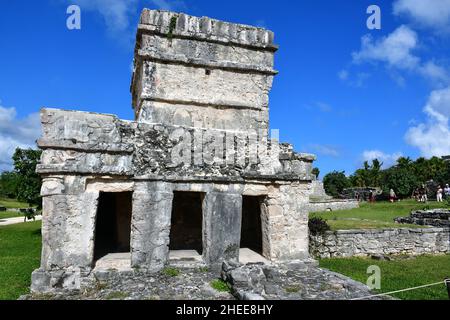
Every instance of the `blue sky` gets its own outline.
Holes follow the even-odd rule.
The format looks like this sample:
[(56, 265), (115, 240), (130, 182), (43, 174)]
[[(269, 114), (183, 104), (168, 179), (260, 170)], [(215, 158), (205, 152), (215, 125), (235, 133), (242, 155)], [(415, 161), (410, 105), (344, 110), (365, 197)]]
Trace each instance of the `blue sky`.
[[(316, 153), (318, 157), (317, 165), (323, 173), (335, 170), (344, 170), (349, 174), (361, 165), (362, 161), (378, 157), (388, 166), (400, 155), (413, 157), (450, 154), (450, 133), (448, 122), (450, 113), (450, 0), (357, 0), (305, 0), (297, 1), (239, 0), (216, 1), (204, 0), (70, 0), (16, 1), (0, 0), (0, 171), (11, 167), (10, 155), (16, 146), (33, 146), (40, 127), (37, 113), (42, 106), (116, 114), (123, 119), (133, 119), (129, 89), (135, 33), (140, 11), (143, 7), (169, 9), (195, 15), (260, 26), (273, 30), (280, 49), (276, 55), (275, 64), (280, 73), (275, 79), (270, 98), (271, 128), (280, 129), (281, 140), (295, 144), (296, 151)], [(81, 6), (81, 30), (67, 30), (66, 25), (66, 9), (71, 3)], [(373, 4), (381, 8), (382, 30), (369, 30), (366, 25), (368, 6)]]

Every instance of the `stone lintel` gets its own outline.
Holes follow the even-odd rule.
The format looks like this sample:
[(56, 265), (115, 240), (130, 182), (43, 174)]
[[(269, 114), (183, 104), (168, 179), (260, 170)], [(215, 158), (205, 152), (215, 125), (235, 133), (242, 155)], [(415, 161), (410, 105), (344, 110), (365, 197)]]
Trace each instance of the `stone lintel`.
[(129, 154), (133, 153), (134, 149), (134, 145), (126, 143), (100, 143), (102, 142), (94, 143), (81, 143), (74, 140), (62, 140), (48, 139), (42, 138), (37, 140), (37, 144), (39, 148), (44, 149), (52, 149), (73, 150), (82, 151), (88, 153), (96, 152), (115, 153), (122, 153)]
[(138, 110), (141, 110), (143, 102), (147, 101), (151, 101), (164, 103), (176, 105), (197, 106), (204, 107), (210, 107), (224, 109), (245, 109), (261, 111), (266, 110), (269, 106), (256, 107), (251, 104), (247, 104), (243, 103), (239, 105), (237, 104), (230, 104), (226, 102), (222, 101), (210, 102), (206, 103), (196, 100), (179, 100), (167, 99), (153, 95), (142, 94), (140, 98), (140, 104)]
[(168, 55), (165, 53), (149, 53), (143, 50), (139, 50), (136, 57), (141, 60), (157, 62), (167, 64), (177, 64), (192, 67), (211, 69), (217, 69), (245, 73), (258, 73), (270, 75), (277, 75), (278, 71), (271, 68), (265, 67), (258, 65), (237, 63), (225, 61), (221, 62), (208, 62), (203, 59), (188, 58), (184, 57)]

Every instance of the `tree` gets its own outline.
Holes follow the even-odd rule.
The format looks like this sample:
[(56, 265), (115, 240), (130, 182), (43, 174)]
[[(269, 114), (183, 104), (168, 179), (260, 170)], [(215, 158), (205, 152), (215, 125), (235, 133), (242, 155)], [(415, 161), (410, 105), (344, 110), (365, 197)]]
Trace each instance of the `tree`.
[(363, 168), (356, 170), (354, 174), (350, 178), (352, 186), (363, 188), (364, 187), (380, 187), (383, 175), (382, 168), (383, 163), (377, 159), (373, 159), (371, 166), (368, 161), (364, 161)]
[(3, 172), (0, 176), (0, 195), (4, 197), (13, 198), (17, 198), (18, 179), (18, 175), (14, 172)]
[(320, 173), (320, 169), (316, 167), (312, 169), (312, 174), (317, 178), (315, 179), (319, 179)]
[(390, 189), (394, 190), (398, 196), (403, 198), (411, 196), (412, 192), (421, 184), (419, 180), (413, 171), (408, 168), (402, 167), (393, 167), (387, 170), (386, 169), (383, 185), (383, 192), (388, 193)]
[(342, 192), (345, 189), (350, 187), (351, 185), (349, 179), (346, 177), (345, 172), (341, 172), (335, 171), (331, 173), (330, 173), (325, 176), (323, 180), (324, 186), (326, 193), (334, 197), (338, 197)]
[(17, 191), (17, 199), (20, 201), (27, 202), (31, 206), (36, 205), (40, 208), (42, 204), (40, 194), (41, 182), (41, 178), (36, 172), (36, 165), (38, 164), (41, 154), (41, 150), (25, 149), (17, 148), (13, 156), (14, 166), (14, 171), (18, 178)]

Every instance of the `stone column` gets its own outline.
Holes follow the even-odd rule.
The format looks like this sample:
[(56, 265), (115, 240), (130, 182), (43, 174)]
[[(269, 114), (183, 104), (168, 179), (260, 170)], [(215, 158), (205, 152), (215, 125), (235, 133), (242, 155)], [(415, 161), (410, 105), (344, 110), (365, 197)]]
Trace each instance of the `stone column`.
[(132, 267), (138, 267), (153, 272), (161, 271), (168, 262), (169, 250), (171, 215), (173, 197), (172, 184), (164, 182), (136, 182), (133, 197), (133, 208), (131, 238), (131, 261)]
[(32, 292), (44, 292), (56, 287), (72, 288), (79, 289), (79, 279), (81, 274), (87, 273), (91, 270), (93, 262), (93, 243), (98, 193), (86, 193), (78, 194), (79, 186), (83, 185), (83, 179), (74, 176), (70, 177), (53, 176), (45, 178), (42, 185), (41, 194), (43, 198), (42, 244), (41, 268), (33, 272), (32, 279)]
[(204, 218), (205, 222), (204, 241), (204, 256), (205, 262), (213, 268), (220, 267), (223, 260), (238, 259), (239, 255), (242, 207), (242, 197), (241, 193), (233, 193), (213, 191), (207, 194), (204, 203)]

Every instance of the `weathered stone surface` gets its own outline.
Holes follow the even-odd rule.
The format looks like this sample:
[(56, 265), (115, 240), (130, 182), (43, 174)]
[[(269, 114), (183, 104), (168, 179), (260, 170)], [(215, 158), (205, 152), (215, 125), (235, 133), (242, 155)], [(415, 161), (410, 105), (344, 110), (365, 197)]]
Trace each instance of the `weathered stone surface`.
[(395, 221), (399, 223), (409, 224), (426, 225), (430, 226), (446, 228), (450, 228), (450, 210), (438, 209), (433, 210), (421, 210), (412, 212), (409, 217), (404, 217), (396, 218)]
[(309, 204), (309, 212), (317, 212), (332, 211), (347, 210), (352, 209), (359, 208), (359, 201), (355, 200), (329, 200), (327, 201), (311, 201)]
[[(125, 121), (111, 115), (43, 108), (41, 115), (43, 134), (37, 145), (44, 151), (36, 171), (42, 175), (43, 214), (43, 247), (40, 269), (33, 274), (33, 292), (44, 292), (75, 287), (78, 281), (87, 281), (95, 263), (94, 251), (99, 204), (102, 193), (126, 193), (132, 198), (131, 213), (123, 215), (121, 222), (131, 215), (130, 266), (153, 275), (168, 266), (174, 192), (202, 192), (202, 262), (216, 270), (224, 260), (239, 258), (243, 195), (261, 197), (261, 208), (263, 255), (267, 260), (286, 261), (293, 259), (308, 259), (308, 204), (313, 176), (311, 170), (316, 156), (294, 152), (292, 145), (279, 143), (276, 132), (269, 138), (269, 94), (275, 73), (273, 34), (264, 29), (161, 11), (143, 10), (138, 30), (131, 90), (136, 121)], [(128, 275), (126, 285), (135, 282), (134, 276)], [(203, 293), (215, 296), (206, 287)], [(262, 275), (250, 274), (253, 280)], [(260, 298), (250, 294), (247, 299)]]
[[(315, 264), (311, 264), (303, 262), (296, 262), (298, 263), (267, 265), (260, 264), (238, 265), (231, 266), (225, 263), (222, 274), (222, 278), (230, 284), (232, 293), (237, 299), (244, 300), (340, 300), (359, 299), (368, 297), (374, 294), (370, 291), (368, 287), (345, 276), (326, 270), (318, 268)], [(391, 297), (379, 297), (370, 299), (378, 300), (391, 299)]]
[[(232, 261), (223, 263), (221, 278), (229, 284), (230, 292), (219, 292), (212, 288), (212, 282), (218, 280), (218, 273), (209, 271), (205, 269), (181, 268), (178, 276), (170, 276), (163, 272), (151, 273), (135, 270), (127, 272), (119, 272), (111, 270), (96, 271), (73, 282), (78, 288), (71, 288), (61, 283), (54, 286), (52, 291), (40, 290), (48, 288), (51, 279), (48, 274), (37, 271), (33, 272), (33, 290), (31, 295), (21, 297), (21, 299), (36, 300), (44, 299), (69, 300), (231, 300), (235, 299), (251, 301), (266, 300), (339, 300), (360, 299), (373, 295), (367, 286), (341, 275), (317, 267), (315, 263), (303, 262), (272, 264), (274, 265), (255, 264), (243, 265)], [(70, 273), (63, 276), (67, 283), (74, 280)], [(379, 300), (393, 298), (387, 297), (369, 298)]]
[(404, 229), (358, 230), (343, 230), (332, 232), (327, 232), (322, 235), (310, 236), (310, 252), (313, 256), (323, 258), (363, 256), (406, 255), (441, 254), (450, 253), (450, 234), (448, 229), (437, 228), (417, 229), (412, 229), (406, 228)]

